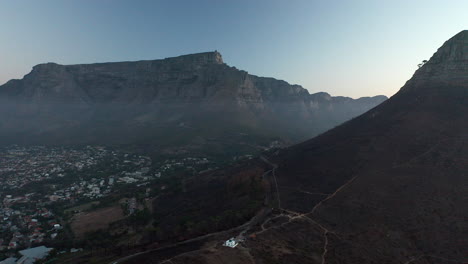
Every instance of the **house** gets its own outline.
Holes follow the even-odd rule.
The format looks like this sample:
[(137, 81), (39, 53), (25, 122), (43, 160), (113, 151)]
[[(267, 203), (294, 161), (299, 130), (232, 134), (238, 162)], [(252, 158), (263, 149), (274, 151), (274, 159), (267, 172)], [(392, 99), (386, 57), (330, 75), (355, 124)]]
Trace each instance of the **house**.
[(19, 252), (22, 256), (17, 262), (17, 264), (32, 264), (38, 260), (45, 258), (49, 253), (52, 249), (53, 248), (47, 248), (44, 246), (38, 246), (40, 247), (31, 248), (19, 251)]
[(96, 186), (92, 187), (92, 193), (97, 194), (101, 193), (100, 192), (100, 188)]
[(11, 241), (8, 246), (8, 249), (16, 249), (17, 245), (17, 242), (15, 241)]
[(6, 259), (5, 259), (1, 261), (0, 260), (0, 264), (16, 264), (16, 262), (17, 258), (11, 257)]
[(230, 239), (224, 242), (223, 245), (224, 246), (234, 248), (238, 245), (238, 243), (234, 238), (230, 238)]

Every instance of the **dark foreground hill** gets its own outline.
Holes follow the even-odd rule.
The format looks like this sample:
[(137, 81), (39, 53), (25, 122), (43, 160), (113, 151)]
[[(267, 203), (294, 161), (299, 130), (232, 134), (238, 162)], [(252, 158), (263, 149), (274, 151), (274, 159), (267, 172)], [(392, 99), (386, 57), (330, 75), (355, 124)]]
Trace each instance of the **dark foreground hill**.
[[(264, 158), (265, 170), (273, 169), (264, 175), (263, 179), (271, 184), (271, 190), (265, 189), (272, 197), (268, 208), (277, 208), (260, 222), (245, 227), (234, 234), (247, 239), (234, 249), (221, 246), (221, 238), (176, 253), (162, 250), (151, 251), (122, 261), (128, 263), (318, 263), (326, 264), (345, 263), (398, 263), (411, 264), (468, 263), (468, 31), (462, 31), (444, 44), (425, 65), (421, 67), (395, 96), (363, 115), (313, 139)], [(173, 214), (180, 214), (189, 210), (181, 206), (173, 206), (179, 210)], [(226, 233), (222, 239), (228, 239), (230, 234)]]
[(355, 100), (347, 97), (333, 97), (325, 93), (309, 94), (307, 90), (298, 85), (292, 85), (279, 80), (254, 76), (225, 64), (219, 52), (209, 52), (159, 60), (78, 65), (61, 65), (50, 63), (37, 65), (22, 80), (12, 80), (0, 87), (0, 144), (107, 144), (111, 145), (140, 144), (186, 150), (196, 149), (205, 146), (259, 142), (267, 145), (276, 138), (291, 142), (307, 139), (362, 113), (386, 100), (385, 96), (368, 97)]

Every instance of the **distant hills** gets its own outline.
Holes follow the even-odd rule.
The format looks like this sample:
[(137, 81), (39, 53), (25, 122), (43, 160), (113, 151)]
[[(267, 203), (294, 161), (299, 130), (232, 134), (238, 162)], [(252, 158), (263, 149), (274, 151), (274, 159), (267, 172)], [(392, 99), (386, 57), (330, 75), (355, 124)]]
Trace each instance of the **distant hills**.
[[(238, 168), (236, 173), (230, 173), (231, 169), (221, 170), (213, 174), (227, 175), (226, 186), (239, 175), (250, 176), (252, 180), (263, 179), (266, 198), (273, 199), (263, 207), (266, 212), (275, 207), (271, 212), (258, 223), (252, 226), (244, 225), (234, 232), (224, 234), (225, 240), (233, 233), (247, 239), (234, 249), (223, 247), (219, 237), (196, 247), (170, 255), (165, 250), (156, 250), (127, 259), (126, 263), (162, 263), (169, 258), (171, 263), (360, 263), (397, 263), (414, 264), (467, 263), (468, 211), (468, 108), (468, 31), (464, 30), (445, 42), (426, 64), (422, 66), (397, 94), (374, 109), (317, 137)], [(210, 193), (216, 194), (219, 188), (208, 191), (206, 183), (189, 191), (204, 190), (205, 200), (197, 203), (211, 206)], [(178, 210), (166, 212), (170, 216), (187, 214), (191, 210), (182, 203), (170, 205)], [(193, 180), (200, 184), (211, 176), (207, 175)], [(229, 203), (233, 194), (217, 197)], [(212, 206), (211, 217), (221, 214)]]
[(111, 144), (115, 145), (140, 144), (159, 146), (172, 151), (190, 151), (209, 146), (220, 151), (227, 145), (269, 144), (273, 139), (280, 139), (286, 142), (297, 142), (319, 134), (374, 107), (387, 99), (384, 95), (354, 99), (344, 97), (333, 97), (326, 93), (309, 94), (307, 90), (298, 85), (291, 85), (284, 81), (254, 76), (225, 64), (219, 52), (208, 52), (158, 60), (77, 65), (61, 65), (50, 63), (34, 66), (32, 71), (20, 80), (12, 80), (0, 87), (0, 144)]

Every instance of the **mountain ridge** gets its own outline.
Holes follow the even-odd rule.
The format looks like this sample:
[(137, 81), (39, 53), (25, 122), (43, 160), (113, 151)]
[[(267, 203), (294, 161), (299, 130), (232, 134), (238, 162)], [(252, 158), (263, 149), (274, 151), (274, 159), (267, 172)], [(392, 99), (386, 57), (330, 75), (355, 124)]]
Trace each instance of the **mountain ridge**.
[[(12, 79), (8, 81), (3, 85), (0, 85), (0, 93), (5, 86), (10, 82), (15, 82), (23, 80), (31, 75), (38, 75), (50, 73), (55, 70), (68, 71), (73, 71), (73, 70), (85, 67), (96, 67), (124, 65), (134, 64), (138, 69), (138, 64), (142, 64), (140, 67), (163, 63), (187, 63), (191, 65), (201, 66), (209, 64), (220, 65), (224, 65), (232, 69), (237, 70), (236, 67), (231, 67), (224, 63), (222, 56), (218, 51), (211, 52), (203, 52), (183, 55), (161, 59), (129, 61), (109, 62), (88, 63), (76, 64), (60, 64), (53, 62), (42, 63), (33, 66), (32, 70), (21, 79)], [(324, 94), (327, 96), (331, 96), (328, 92), (321, 92), (311, 93), (306, 89), (300, 85), (296, 84), (291, 84), (286, 81), (272, 77), (266, 77), (250, 74), (249, 72), (242, 70), (238, 70), (239, 71), (255, 79), (262, 79), (273, 82), (282, 82), (292, 87), (296, 87), (301, 91), (307, 92), (310, 95), (319, 95)], [(332, 96), (335, 97), (341, 97), (356, 100), (362, 98), (370, 98), (383, 97), (388, 98), (384, 95), (376, 95), (374, 96), (367, 96), (356, 98), (345, 96)]]
[[(0, 128), (7, 142), (33, 142), (37, 144), (42, 142), (91, 144), (132, 144), (136, 142), (162, 142), (162, 138), (173, 137), (175, 129), (181, 133), (177, 140), (202, 142), (201, 138), (224, 138), (226, 134), (249, 134), (255, 137), (270, 138), (280, 137), (291, 142), (296, 142), (322, 132), (371, 108), (388, 98), (381, 96), (358, 99), (331, 96), (325, 93), (311, 94), (300, 85), (292, 85), (282, 80), (256, 76), (229, 66), (223, 61), (220, 53), (215, 51), (156, 60), (69, 65), (61, 65), (53, 63), (40, 64), (20, 80), (13, 80), (0, 87)], [(185, 124), (182, 130), (180, 124)]]

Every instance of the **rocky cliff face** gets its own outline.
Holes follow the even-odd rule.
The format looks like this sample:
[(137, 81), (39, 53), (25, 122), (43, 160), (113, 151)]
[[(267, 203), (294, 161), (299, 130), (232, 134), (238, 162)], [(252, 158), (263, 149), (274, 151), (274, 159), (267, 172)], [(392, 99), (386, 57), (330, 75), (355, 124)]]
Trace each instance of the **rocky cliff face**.
[[(211, 130), (209, 137), (217, 137), (227, 129), (232, 132), (285, 137), (295, 141), (315, 135), (329, 128), (366, 111), (385, 100), (383, 96), (354, 100), (350, 98), (334, 97), (324, 93), (310, 95), (307, 90), (298, 85), (292, 85), (279, 80), (254, 76), (225, 64), (219, 52), (208, 52), (158, 60), (78, 65), (60, 65), (53, 63), (39, 64), (21, 80), (13, 80), (0, 87), (0, 110), (3, 114), (0, 120), (3, 137), (11, 139), (20, 135), (23, 142), (53, 136), (55, 142), (100, 142), (110, 140), (102, 135), (112, 131), (113, 142), (130, 143), (137, 138), (169, 133), (171, 129), (182, 124), (193, 129), (206, 130), (216, 125), (216, 133)], [(208, 137), (201, 132), (192, 133), (197, 137)]]
[(446, 81), (454, 81), (465, 82), (468, 78), (466, 74), (468, 70), (468, 30), (464, 30), (453, 37), (444, 43), (426, 64), (423, 65), (415, 74), (412, 81), (420, 80), (431, 81), (437, 80)]

